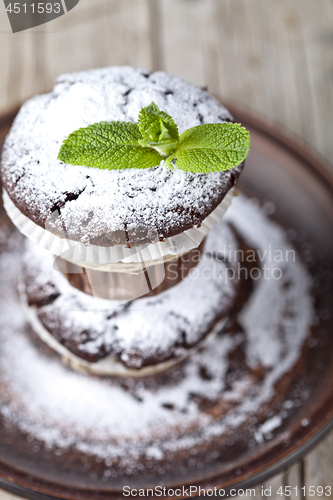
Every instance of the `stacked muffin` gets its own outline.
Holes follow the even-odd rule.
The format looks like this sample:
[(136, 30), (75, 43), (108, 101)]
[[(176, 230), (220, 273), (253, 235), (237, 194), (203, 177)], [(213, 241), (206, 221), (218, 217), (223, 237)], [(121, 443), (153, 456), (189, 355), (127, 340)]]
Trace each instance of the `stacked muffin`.
[[(170, 169), (162, 159), (159, 166), (145, 169), (101, 170), (83, 166), (70, 165), (56, 159), (62, 142), (74, 130), (101, 121), (136, 121), (141, 109), (153, 102), (176, 121), (180, 132), (200, 124), (232, 122), (232, 118), (224, 107), (206, 92), (180, 79), (161, 72), (150, 73), (129, 67), (116, 67), (65, 75), (59, 78), (52, 93), (34, 97), (22, 107), (6, 140), (1, 166), (5, 208), (12, 221), (28, 238), (46, 249), (42, 250), (30, 243), (20, 287), (34, 331), (75, 366), (103, 374), (139, 375), (162, 369), (181, 359), (226, 321), (237, 296), (238, 281), (225, 279), (228, 264), (218, 260), (220, 279), (206, 280), (203, 271), (213, 265), (212, 256), (218, 247), (202, 256), (204, 239), (212, 228), (221, 218), (231, 200), (231, 190), (239, 178), (243, 164), (227, 171), (205, 174), (184, 172), (176, 168)], [(232, 245), (238, 245), (229, 229), (221, 225), (221, 246), (225, 240)]]

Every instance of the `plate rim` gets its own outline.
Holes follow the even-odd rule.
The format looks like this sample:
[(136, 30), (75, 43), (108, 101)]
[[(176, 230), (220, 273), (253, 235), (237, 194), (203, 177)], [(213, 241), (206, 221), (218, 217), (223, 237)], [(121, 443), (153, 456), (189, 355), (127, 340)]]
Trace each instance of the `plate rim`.
[[(242, 125), (248, 125), (265, 138), (280, 146), (290, 154), (299, 159), (306, 168), (316, 175), (317, 179), (330, 194), (333, 200), (333, 171), (326, 159), (309, 147), (301, 142), (300, 138), (285, 131), (280, 125), (270, 122), (248, 110), (243, 108), (236, 104), (219, 98), (232, 114), (237, 122), (239, 121)], [(248, 476), (241, 480), (225, 486), (216, 486), (217, 489), (223, 488), (227, 494), (234, 488), (239, 489), (253, 487), (268, 479), (289, 467), (300, 459), (324, 438), (333, 427), (333, 395), (331, 403), (326, 397), (324, 404), (314, 413), (325, 410), (317, 425), (300, 440), (300, 444), (296, 443), (282, 457), (265, 468), (256, 473), (249, 472)], [(14, 477), (10, 472), (10, 466), (4, 465), (9, 471), (5, 478), (2, 470), (3, 464), (0, 459), (0, 488), (8, 492), (30, 500), (61, 500), (68, 499), (87, 500), (92, 499), (94, 490), (90, 490), (83, 488), (71, 488), (36, 478), (40, 486), (28, 486), (9, 480)], [(16, 108), (0, 116), (0, 129), (9, 126), (14, 119), (20, 108)], [(205, 478), (199, 478), (192, 484), (206, 488), (212, 479), (218, 482), (219, 473), (215, 473)], [(120, 498), (118, 491), (100, 490), (96, 498), (103, 499)], [(13, 468), (13, 472), (27, 478), (29, 474), (20, 472)], [(45, 490), (59, 490), (53, 495)], [(271, 453), (275, 445), (266, 452)]]

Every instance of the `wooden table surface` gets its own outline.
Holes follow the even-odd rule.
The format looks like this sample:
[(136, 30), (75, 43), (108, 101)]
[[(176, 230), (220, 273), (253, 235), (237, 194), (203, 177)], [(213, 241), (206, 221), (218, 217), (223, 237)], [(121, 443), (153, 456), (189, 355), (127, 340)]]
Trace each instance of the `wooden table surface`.
[[(63, 16), (43, 26), (15, 34), (11, 33), (9, 22), (2, 1), (0, 7), (0, 113), (9, 111), (32, 95), (51, 90), (56, 76), (62, 73), (104, 66), (129, 64), (154, 70), (161, 69), (184, 78), (197, 85), (208, 86), (209, 90), (226, 101), (233, 102), (280, 126), (314, 149), (333, 166), (333, 0), (80, 0), (78, 6)], [(292, 467), (265, 483), (265, 488), (272, 486), (272, 499), (289, 498), (293, 500), (311, 497), (293, 489), (290, 497), (275, 494), (280, 486), (331, 486), (333, 492), (333, 432), (322, 443)], [(0, 500), (8, 500), (16, 498), (0, 490)], [(262, 498), (261, 485), (256, 488), (256, 498)]]

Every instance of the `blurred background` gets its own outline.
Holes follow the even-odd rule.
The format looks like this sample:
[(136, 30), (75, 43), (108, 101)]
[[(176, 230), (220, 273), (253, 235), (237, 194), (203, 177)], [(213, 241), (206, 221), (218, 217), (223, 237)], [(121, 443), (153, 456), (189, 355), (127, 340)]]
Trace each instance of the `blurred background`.
[(333, 152), (332, 122), (333, 112), (333, 0), (80, 0), (79, 4), (64, 16), (42, 26), (18, 33), (12, 34), (4, 6), (0, 10), (1, 53), (0, 68), (0, 112), (7, 112), (32, 95), (50, 90), (58, 74), (108, 65), (134, 65), (153, 70), (161, 69), (184, 78), (195, 84), (208, 87), (212, 93), (219, 96), (226, 102), (233, 102), (281, 126), (307, 143), (332, 164)]
[[(47, 24), (18, 33), (12, 33), (4, 6), (0, 4), (0, 115), (11, 111), (32, 95), (51, 90), (58, 74), (110, 65), (133, 65), (153, 70), (163, 70), (186, 79), (195, 84), (205, 87), (225, 103), (229, 102), (275, 124), (313, 149), (333, 167), (333, 0), (80, 0), (79, 4), (65, 15)], [(295, 466), (268, 483), (280, 484), (333, 485), (333, 434)], [(0, 492), (0, 500), (10, 497)]]

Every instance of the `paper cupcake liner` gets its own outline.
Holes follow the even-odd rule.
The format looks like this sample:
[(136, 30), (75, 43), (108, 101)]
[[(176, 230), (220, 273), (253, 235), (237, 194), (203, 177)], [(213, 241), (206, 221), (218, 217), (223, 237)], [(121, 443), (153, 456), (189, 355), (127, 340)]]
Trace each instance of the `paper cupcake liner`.
[[(154, 264), (146, 267), (146, 263), (141, 263), (141, 269), (129, 272), (129, 265), (133, 268), (140, 265), (135, 263), (131, 264), (117, 263), (119, 264), (109, 264), (109, 266), (115, 266), (115, 271), (104, 272), (99, 269), (97, 270), (85, 269), (59, 257), (56, 258), (53, 267), (56, 270), (62, 272), (72, 286), (85, 293), (97, 297), (109, 300), (127, 301), (134, 300), (140, 297), (144, 297), (156, 295), (171, 288), (181, 282), (199, 262), (204, 246), (204, 240), (198, 248), (186, 252), (186, 258), (178, 257), (174, 257), (172, 261), (159, 263), (152, 261)], [(126, 268), (121, 272), (116, 271), (120, 266)]]
[(60, 237), (40, 227), (23, 214), (14, 204), (5, 190), (3, 188), (3, 204), (8, 216), (21, 233), (31, 240), (49, 251), (53, 254), (87, 269), (96, 269), (109, 272), (135, 272), (142, 270), (142, 262), (147, 267), (171, 260), (199, 246), (203, 239), (223, 216), (231, 203), (234, 192), (233, 187), (213, 212), (204, 219), (199, 227), (194, 227), (179, 234), (165, 239), (165, 241), (129, 248), (124, 245), (117, 245), (110, 247), (103, 247), (95, 245), (87, 246), (80, 242)]

